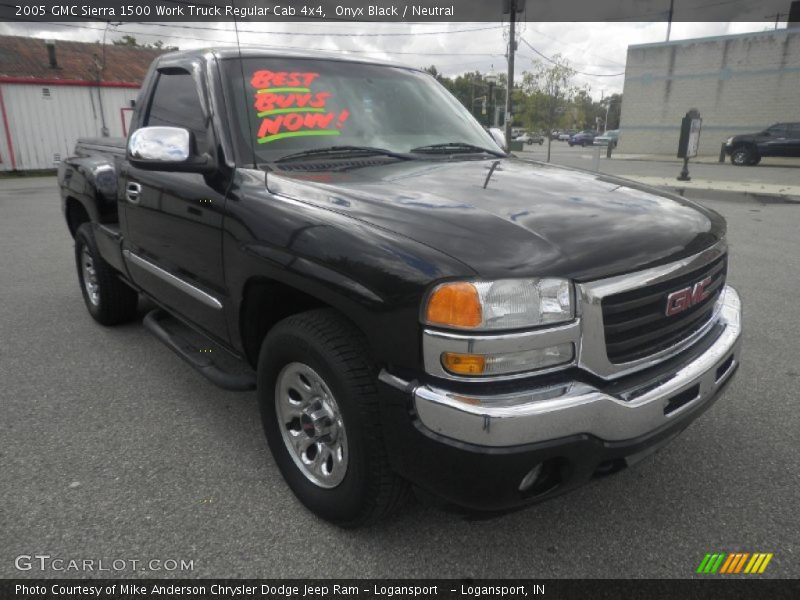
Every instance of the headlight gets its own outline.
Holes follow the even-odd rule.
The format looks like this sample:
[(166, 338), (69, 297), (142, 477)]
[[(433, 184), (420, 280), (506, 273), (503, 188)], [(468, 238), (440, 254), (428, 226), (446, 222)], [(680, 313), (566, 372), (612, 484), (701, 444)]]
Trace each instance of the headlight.
[(726, 146), (728, 146), (732, 145), (733, 137), (729, 137), (726, 141)]
[(574, 316), (571, 284), (567, 280), (551, 278), (538, 279), (508, 279), (493, 281), (453, 282), (441, 284), (432, 290), (423, 311), (423, 319), (426, 324), (448, 328), (472, 330), (507, 330), (528, 328), (572, 320)]

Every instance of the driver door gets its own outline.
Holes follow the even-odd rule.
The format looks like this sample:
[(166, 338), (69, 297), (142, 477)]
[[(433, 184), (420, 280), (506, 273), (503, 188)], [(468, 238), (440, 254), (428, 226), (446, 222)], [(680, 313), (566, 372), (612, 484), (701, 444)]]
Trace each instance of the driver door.
[[(228, 334), (223, 308), (226, 301), (222, 255), (222, 226), (225, 198), (224, 193), (210, 186), (203, 174), (145, 170), (137, 168), (125, 161), (121, 178), (125, 215), (125, 257), (129, 272), (134, 282), (165, 307), (221, 340), (228, 341)], [(204, 152), (209, 138), (208, 121), (200, 101), (201, 88), (189, 69), (170, 68), (156, 75), (152, 94), (141, 125), (180, 127), (191, 131), (197, 153)]]

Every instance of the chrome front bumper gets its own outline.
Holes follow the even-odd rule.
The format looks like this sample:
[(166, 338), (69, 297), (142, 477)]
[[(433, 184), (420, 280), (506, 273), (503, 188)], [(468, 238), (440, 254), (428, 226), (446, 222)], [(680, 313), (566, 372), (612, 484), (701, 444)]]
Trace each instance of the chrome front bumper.
[(385, 372), (380, 375), (383, 381), (396, 387), (411, 390), (416, 412), (422, 425), (433, 432), (452, 439), (482, 446), (495, 447), (515, 446), (556, 439), (578, 434), (590, 434), (608, 442), (634, 439), (681, 420), (712, 399), (738, 367), (741, 338), (741, 303), (738, 293), (727, 285), (722, 296), (718, 327), (722, 330), (709, 348), (673, 372), (648, 382), (639, 381), (629, 389), (622, 389), (617, 385), (613, 394), (583, 382), (571, 382), (545, 387), (538, 387), (497, 395), (475, 395), (452, 392), (429, 385), (414, 386)]

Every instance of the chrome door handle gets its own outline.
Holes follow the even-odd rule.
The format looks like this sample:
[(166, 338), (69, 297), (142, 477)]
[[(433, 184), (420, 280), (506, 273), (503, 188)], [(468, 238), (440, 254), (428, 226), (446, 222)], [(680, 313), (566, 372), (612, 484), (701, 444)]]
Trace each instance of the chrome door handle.
[(128, 183), (126, 187), (126, 199), (130, 202), (134, 204), (138, 204), (140, 200), (141, 186), (139, 183)]

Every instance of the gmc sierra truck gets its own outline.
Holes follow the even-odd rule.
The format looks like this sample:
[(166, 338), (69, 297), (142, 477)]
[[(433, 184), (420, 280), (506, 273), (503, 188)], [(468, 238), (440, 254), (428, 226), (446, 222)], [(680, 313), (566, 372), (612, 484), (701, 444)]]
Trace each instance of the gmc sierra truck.
[(326, 519), (350, 528), (387, 516), (413, 486), (426, 497), (472, 510), (505, 511), (558, 495), (583, 483), (617, 472), (667, 443), (710, 406), (739, 365), (741, 310), (738, 293), (727, 285), (726, 224), (718, 214), (686, 199), (619, 178), (518, 159), (428, 73), (387, 63), (253, 48), (188, 51), (161, 55), (151, 67), (137, 100), (128, 139), (82, 139), (58, 172), (66, 224), (74, 238), (78, 280), (89, 315), (107, 327), (137, 318), (140, 295), (149, 299), (144, 325), (202, 374), (225, 389), (256, 390), (267, 442), (289, 487), (306, 507)]

